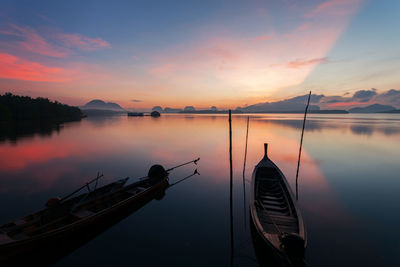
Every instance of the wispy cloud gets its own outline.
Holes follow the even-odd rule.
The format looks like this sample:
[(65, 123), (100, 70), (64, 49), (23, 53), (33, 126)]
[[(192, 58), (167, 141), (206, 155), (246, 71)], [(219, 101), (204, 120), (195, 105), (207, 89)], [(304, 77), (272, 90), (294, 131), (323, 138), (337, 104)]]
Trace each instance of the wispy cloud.
[(328, 0), (319, 4), (313, 9), (305, 15), (305, 17), (310, 18), (312, 18), (324, 16), (346, 16), (353, 13), (355, 8), (359, 7), (358, 6), (361, 2), (361, 0)]
[(64, 72), (64, 69), (56, 67), (49, 67), (36, 62), (28, 61), (6, 53), (0, 53), (0, 78), (33, 81), (59, 82), (61, 82), (69, 80), (63, 76)]
[(167, 63), (166, 64), (162, 64), (154, 67), (149, 70), (149, 73), (153, 75), (160, 76), (167, 75), (174, 71), (175, 67), (175, 64)]
[(131, 102), (139, 103), (140, 102), (144, 102), (142, 100), (136, 99), (132, 99)]
[(318, 58), (306, 60), (302, 59), (297, 59), (293, 61), (288, 62), (286, 65), (287, 68), (293, 68), (295, 69), (311, 65), (313, 65), (321, 63), (328, 63), (329, 61), (327, 57), (322, 57), (324, 58)]
[(80, 50), (87, 51), (92, 51), (97, 50), (103, 48), (110, 48), (111, 46), (108, 42), (100, 38), (91, 38), (84, 36), (80, 34), (71, 34), (61, 33), (57, 35), (57, 38), (62, 42), (64, 46), (71, 48), (76, 48)]
[(253, 42), (257, 42), (269, 40), (271, 39), (271, 37), (267, 35), (262, 35), (264, 36), (258, 36), (253, 39)]
[(66, 57), (69, 53), (64, 49), (51, 44), (47, 41), (34, 30), (28, 27), (21, 27), (17, 25), (12, 24), (8, 30), (0, 32), (2, 34), (6, 34), (16, 36), (23, 40), (15, 41), (16, 45), (20, 47), (23, 50), (42, 55), (59, 58)]
[(14, 42), (21, 50), (55, 58), (64, 58), (73, 53), (73, 50), (88, 51), (92, 51), (105, 48), (110, 48), (111, 46), (108, 42), (100, 38), (91, 38), (80, 34), (72, 33), (63, 33), (58, 30), (55, 32), (49, 31), (39, 34), (34, 28), (19, 26), (20, 25), (11, 24), (8, 29), (0, 29), (0, 34), (14, 36), (18, 38), (15, 40), (9, 40), (10, 43)]

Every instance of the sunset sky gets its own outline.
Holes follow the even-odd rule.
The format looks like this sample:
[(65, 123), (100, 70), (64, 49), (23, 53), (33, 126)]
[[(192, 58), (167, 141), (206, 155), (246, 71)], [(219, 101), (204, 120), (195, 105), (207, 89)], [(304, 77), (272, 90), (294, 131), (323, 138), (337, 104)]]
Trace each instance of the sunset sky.
[(310, 90), (317, 94), (346, 97), (360, 90), (377, 89), (378, 94), (393, 89), (400, 89), (400, 0), (337, 0), (227, 1), (31, 1), (3, 0), (0, 4), (0, 93), (9, 92), (36, 97), (43, 96), (73, 105), (82, 105), (92, 99), (100, 99), (116, 102), (126, 108), (144, 108), (156, 105), (175, 107), (190, 105), (201, 107), (217, 106), (222, 108), (248, 105), (261, 102), (281, 100), (303, 94)]

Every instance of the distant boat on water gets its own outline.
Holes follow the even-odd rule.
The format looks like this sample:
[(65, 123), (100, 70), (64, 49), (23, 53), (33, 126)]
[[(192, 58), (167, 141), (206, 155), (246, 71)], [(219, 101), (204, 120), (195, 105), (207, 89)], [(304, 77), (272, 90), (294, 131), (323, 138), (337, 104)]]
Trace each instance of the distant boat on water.
[(148, 116), (155, 117), (159, 117), (162, 115), (157, 111), (152, 111), (149, 115), (149, 113), (146, 114), (142, 112), (129, 112), (128, 111), (127, 116), (138, 117)]
[(304, 255), (306, 244), (306, 231), (302, 215), (288, 183), (284, 175), (278, 167), (268, 158), (267, 151), (268, 144), (264, 144), (265, 150), (264, 158), (255, 166), (252, 177), (250, 193), (250, 209), (252, 222), (260, 239), (265, 246), (266, 253), (275, 256), (277, 261), (284, 266), (302, 266), (304, 263)]
[(128, 112), (127, 115), (130, 116), (136, 117), (141, 116), (139, 117), (144, 116), (144, 113), (140, 112)]

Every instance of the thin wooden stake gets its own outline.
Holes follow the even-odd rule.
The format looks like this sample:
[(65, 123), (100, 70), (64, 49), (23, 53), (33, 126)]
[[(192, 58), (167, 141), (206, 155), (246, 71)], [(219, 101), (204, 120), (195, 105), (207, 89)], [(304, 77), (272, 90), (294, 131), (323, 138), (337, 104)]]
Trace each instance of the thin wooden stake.
[(246, 133), (245, 150), (244, 158), (243, 173), (243, 178), (242, 176), (243, 184), (243, 204), (244, 204), (243, 208), (244, 214), (243, 212), (244, 222), (245, 230), (247, 225), (246, 220), (246, 199), (245, 182), (245, 173), (247, 154), (248, 137), (249, 123), (249, 115), (247, 118), (247, 128)]
[(231, 110), (229, 110), (229, 147), (230, 167), (230, 225), (231, 245), (230, 264), (230, 266), (233, 266), (234, 245), (233, 226), (233, 200), (232, 196), (233, 186), (233, 177), (232, 158), (232, 127), (231, 114)]
[(296, 200), (298, 200), (298, 176), (300, 164), (301, 155), (303, 139), (304, 132), (306, 119), (308, 109), (311, 95), (311, 90), (309, 93), (307, 104), (305, 110), (303, 123), (301, 137), (299, 151), (298, 161), (297, 165), (296, 178)]

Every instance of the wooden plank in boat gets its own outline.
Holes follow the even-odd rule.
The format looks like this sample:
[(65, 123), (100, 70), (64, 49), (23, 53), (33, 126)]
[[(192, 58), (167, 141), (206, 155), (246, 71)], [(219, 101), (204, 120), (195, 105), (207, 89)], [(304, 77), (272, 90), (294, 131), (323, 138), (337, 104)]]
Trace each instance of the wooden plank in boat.
[(83, 210), (80, 210), (76, 212), (73, 213), (73, 215), (81, 219), (92, 215), (95, 214), (94, 212), (86, 209), (81, 209)]

